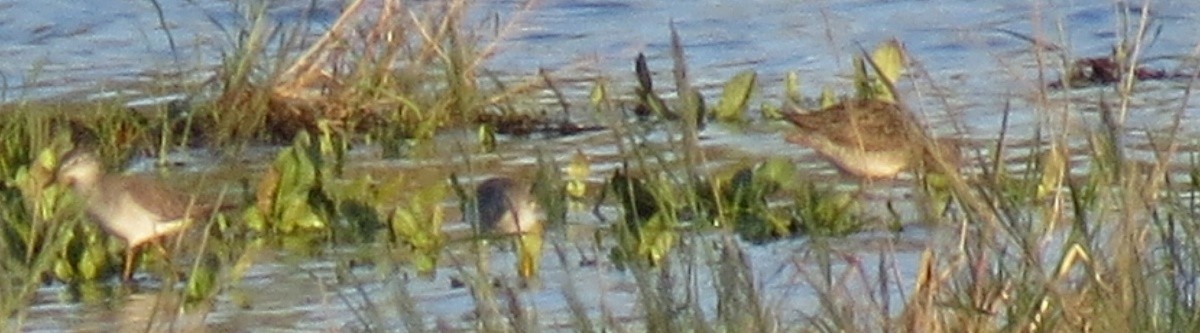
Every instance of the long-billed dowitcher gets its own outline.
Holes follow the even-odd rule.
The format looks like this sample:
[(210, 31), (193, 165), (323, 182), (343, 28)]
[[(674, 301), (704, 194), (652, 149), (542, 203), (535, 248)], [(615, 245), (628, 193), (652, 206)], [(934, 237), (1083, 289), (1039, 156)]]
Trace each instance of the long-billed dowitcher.
[(787, 142), (808, 146), (833, 163), (843, 172), (868, 179), (891, 178), (921, 162), (930, 167), (938, 165), (938, 159), (947, 166), (959, 164), (959, 146), (952, 140), (927, 140), (925, 134), (906, 112), (894, 103), (872, 100), (843, 102), (811, 113), (790, 112), (784, 115), (787, 120), (801, 130), (787, 137)]
[(497, 234), (519, 234), (540, 231), (542, 227), (539, 214), (540, 208), (532, 196), (529, 188), (510, 178), (502, 177), (489, 178), (478, 185), (475, 192), (477, 204), (479, 226), (482, 231)]
[(140, 177), (106, 173), (100, 161), (94, 153), (83, 150), (76, 150), (65, 155), (56, 175), (57, 181), (71, 187), (75, 193), (85, 200), (87, 212), (106, 232), (126, 242), (126, 251), (122, 278), (128, 282), (132, 274), (133, 256), (136, 250), (145, 243), (182, 230), (187, 224), (189, 217), (194, 217), (202, 213), (202, 209), (193, 205), (192, 196), (180, 192), (154, 180)]

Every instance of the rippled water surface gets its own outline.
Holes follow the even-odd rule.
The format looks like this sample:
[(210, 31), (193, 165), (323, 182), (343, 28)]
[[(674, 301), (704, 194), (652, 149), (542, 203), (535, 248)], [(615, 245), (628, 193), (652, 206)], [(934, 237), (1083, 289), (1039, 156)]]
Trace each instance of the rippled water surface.
[[(471, 15), (484, 42), (495, 46), (486, 67), (507, 77), (526, 76), (544, 67), (559, 79), (609, 77), (625, 92), (632, 91), (632, 60), (639, 51), (647, 54), (665, 93), (670, 90), (669, 27), (673, 22), (683, 40), (692, 77), (714, 101), (721, 83), (742, 69), (759, 72), (760, 100), (775, 104), (786, 72), (796, 71), (803, 80), (802, 89), (814, 96), (824, 85), (848, 91), (849, 57), (890, 37), (902, 40), (916, 65), (899, 87), (906, 101), (940, 134), (984, 142), (997, 136), (1002, 112), (1009, 102), (1014, 136), (1028, 136), (1042, 111), (1034, 109), (1039, 74), (1030, 43), (997, 30), (1013, 31), (1064, 45), (1075, 57), (1106, 56), (1120, 32), (1118, 12), (1110, 1), (802, 1), (780, 0), (724, 1), (477, 1)], [(224, 32), (240, 22), (239, 10), (224, 1), (163, 1), (163, 12), (179, 52), (173, 53), (149, 1), (0, 1), (0, 71), (5, 83), (4, 101), (26, 98), (77, 98), (118, 95), (154, 97), (129, 89), (181, 68), (202, 80), (233, 40)], [(449, 268), (433, 278), (415, 277), (400, 267), (339, 267), (337, 250), (330, 250), (329, 260), (307, 261), (267, 250), (239, 283), (226, 289), (208, 309), (188, 311), (177, 324), (223, 331), (252, 327), (285, 330), (335, 330), (368, 328), (358, 318), (377, 315), (369, 322), (384, 330), (400, 329), (408, 319), (392, 308), (411, 293), (427, 324), (472, 329), (461, 322), (473, 316), (474, 304), (467, 288), (451, 288), (457, 273)], [(571, 229), (550, 231), (550, 247), (561, 246), (566, 259), (546, 250), (540, 287), (517, 290), (517, 296), (537, 310), (543, 323), (552, 328), (570, 327), (563, 290), (575, 290), (594, 314), (609, 313), (619, 319), (634, 316), (636, 293), (631, 277), (605, 264), (607, 253), (573, 230), (603, 227), (590, 213), (574, 212)], [(52, 286), (41, 289), (23, 324), (25, 330), (141, 330), (161, 300), (152, 290), (100, 305), (65, 299), (66, 290)], [(785, 313), (813, 313), (816, 307), (810, 290), (809, 241), (798, 239), (761, 246), (745, 245), (768, 304)], [(803, 171), (824, 180), (845, 181), (811, 152), (784, 144), (781, 126), (763, 125), (748, 129), (709, 127), (700, 145), (713, 154), (713, 165), (746, 164), (780, 154), (801, 162)], [(846, 260), (837, 266), (851, 280), (870, 285), (880, 259), (892, 264), (900, 287), (911, 285), (920, 248), (940, 242), (942, 232), (917, 227), (897, 235), (857, 235), (840, 251)], [(502, 139), (499, 154), (474, 157), (496, 174), (528, 172), (540, 151), (565, 162), (577, 147), (599, 162), (592, 172), (597, 184), (616, 166), (619, 155), (611, 132), (554, 140)], [(1151, 1), (1152, 39), (1143, 55), (1147, 60), (1190, 56), (1198, 44), (1200, 1)], [(1132, 142), (1144, 141), (1147, 133), (1166, 126), (1173, 112), (1184, 109), (1185, 137), (1194, 137), (1196, 107), (1182, 103), (1184, 81), (1142, 83), (1130, 119)], [(276, 1), (269, 18), (285, 24), (302, 20), (313, 22), (317, 31), (337, 18), (340, 1), (318, 1), (312, 9), (307, 1)], [(423, 167), (457, 167), (454, 161), (383, 161), (366, 158), (350, 169), (387, 169), (402, 175)], [(497, 277), (511, 280), (512, 253), (498, 252), (489, 261)], [(1107, 90), (1098, 87), (1050, 96), (1051, 100), (1094, 99)], [(697, 257), (708, 261), (704, 243), (721, 241), (718, 234), (694, 237)], [(1074, 112), (1072, 122), (1084, 128), (1096, 123), (1095, 112)], [(1181, 63), (1168, 59), (1147, 62), (1152, 66), (1174, 71)], [(468, 133), (449, 133), (448, 140), (470, 141)], [(710, 275), (701, 273), (696, 285), (711, 285)], [(567, 90), (577, 100), (587, 89)], [(905, 196), (901, 185), (887, 196)], [(1050, 70), (1047, 81), (1058, 77)]]

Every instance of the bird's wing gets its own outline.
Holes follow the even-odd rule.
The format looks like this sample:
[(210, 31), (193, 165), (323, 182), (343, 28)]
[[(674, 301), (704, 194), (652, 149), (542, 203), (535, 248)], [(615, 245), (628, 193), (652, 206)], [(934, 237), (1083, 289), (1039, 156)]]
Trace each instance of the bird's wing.
[(139, 177), (125, 176), (122, 184), (129, 195), (130, 199), (148, 211), (158, 215), (160, 221), (165, 222), (179, 220), (187, 216), (196, 216), (202, 209), (194, 202), (193, 197), (189, 195), (167, 186), (156, 180)]
[(877, 101), (848, 101), (811, 113), (785, 112), (786, 119), (802, 131), (796, 135), (803, 137), (819, 136), (830, 142), (850, 147), (858, 146), (865, 151), (895, 150), (909, 142), (910, 138), (907, 126), (909, 120), (904, 115), (902, 109), (892, 103)]

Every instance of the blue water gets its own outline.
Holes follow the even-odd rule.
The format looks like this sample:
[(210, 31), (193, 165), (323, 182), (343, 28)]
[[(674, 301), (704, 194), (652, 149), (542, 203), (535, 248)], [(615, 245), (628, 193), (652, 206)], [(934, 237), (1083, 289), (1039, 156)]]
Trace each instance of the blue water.
[[(684, 44), (691, 76), (712, 102), (719, 95), (719, 84), (741, 70), (759, 72), (759, 101), (778, 104), (782, 78), (791, 70), (799, 74), (805, 94), (815, 95), (826, 85), (840, 92), (849, 92), (850, 57), (891, 37), (903, 41), (914, 64), (898, 87), (907, 104), (927, 119), (936, 133), (980, 140), (995, 139), (1006, 104), (1011, 108), (1012, 133), (1018, 136), (1064, 111), (1055, 106), (1066, 100), (1086, 101), (1069, 110), (1070, 122), (1053, 131), (1073, 131), (1096, 124), (1093, 104), (1099, 95), (1114, 96), (1111, 87), (1050, 94), (1050, 104), (1038, 104), (1039, 76), (1031, 43), (998, 31), (1002, 28), (1062, 46), (1073, 57), (1107, 56), (1121, 31), (1119, 7), (1108, 1), (872, 1), (868, 0), (632, 1), (478, 1), (466, 22), (492, 52), (483, 67), (505, 78), (521, 78), (545, 69), (559, 79), (608, 77), (621, 93), (633, 91), (633, 59), (639, 51), (647, 54), (661, 91), (671, 92), (670, 27), (673, 23)], [(139, 90), (148, 82), (162, 82), (182, 71), (184, 81), (204, 81), (236, 39), (231, 33), (244, 22), (244, 10), (223, 1), (163, 1), (163, 13), (177, 46), (173, 53), (150, 1), (68, 1), (0, 1), (0, 72), (4, 80), (3, 101), (110, 96), (146, 100), (171, 92)], [(205, 321), (234, 329), (263, 318), (279, 329), (337, 330), (352, 327), (355, 309), (331, 294), (360, 292), (352, 286), (333, 286), (312, 281), (310, 273), (331, 274), (332, 267), (301, 268), (271, 264), (269, 258), (249, 272), (245, 296), (221, 295), (219, 308)], [(1197, 52), (1200, 1), (1152, 1), (1152, 32), (1144, 58), (1181, 58)], [(1130, 118), (1131, 142), (1142, 142), (1176, 112), (1183, 109), (1185, 134), (1194, 135), (1196, 108), (1181, 101), (1184, 81), (1142, 83)], [(137, 322), (141, 303), (130, 301), (126, 308), (98, 309), (55, 302), (60, 290), (43, 289), (27, 323), (31, 329), (113, 329), (112, 316)], [(795, 291), (804, 281), (799, 252), (802, 240), (750, 249), (765, 290)], [(439, 280), (408, 283), (432, 317), (455, 321), (473, 309), (466, 290), (449, 289), (444, 275)], [(706, 144), (752, 156), (769, 156), (789, 148), (775, 131), (745, 132), (717, 127), (708, 130)], [(312, 9), (307, 1), (279, 1), (266, 12), (271, 21), (282, 25), (309, 22), (313, 36), (338, 18), (340, 1), (318, 1)], [(600, 287), (580, 291), (585, 297), (612, 297), (610, 307), (626, 310), (634, 298), (628, 277), (599, 268), (580, 269)], [(578, 144), (594, 155), (615, 155), (610, 142), (589, 138), (559, 143), (512, 142), (502, 154), (527, 157), (544, 150), (570, 155)], [(546, 319), (565, 316), (558, 289), (569, 276), (553, 259), (546, 259), (546, 287), (525, 297), (545, 304)], [(365, 287), (393, 291), (398, 279), (361, 272)], [(915, 251), (902, 251), (894, 257), (906, 280), (919, 259)], [(288, 294), (289, 290), (315, 290), (327, 286), (322, 300)], [(807, 303), (770, 299), (790, 311), (812, 311)], [(591, 84), (586, 80), (569, 86), (568, 95), (581, 99)], [(1174, 59), (1149, 61), (1151, 66), (1173, 71), (1182, 65)], [(232, 305), (237, 297), (251, 298), (258, 307), (244, 311)], [(1050, 54), (1046, 80), (1055, 80), (1057, 55)], [(413, 0), (414, 9), (434, 2)], [(818, 169), (833, 170), (818, 160)], [(1132, 8), (1134, 23), (1141, 10)]]

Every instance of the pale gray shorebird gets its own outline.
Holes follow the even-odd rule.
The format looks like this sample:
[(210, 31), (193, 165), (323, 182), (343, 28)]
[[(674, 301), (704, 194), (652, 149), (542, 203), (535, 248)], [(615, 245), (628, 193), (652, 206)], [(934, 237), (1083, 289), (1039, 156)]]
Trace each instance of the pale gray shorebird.
[(542, 228), (540, 213), (540, 209), (530, 192), (530, 187), (506, 177), (494, 177), (486, 180), (477, 185), (475, 193), (476, 206), (479, 226), (482, 232), (497, 234), (520, 234), (534, 232), (541, 232)]
[(927, 140), (926, 136), (905, 111), (894, 103), (874, 100), (845, 101), (815, 112), (801, 113), (793, 111), (785, 114), (785, 119), (801, 130), (787, 137), (788, 142), (807, 146), (837, 166), (841, 171), (856, 176), (869, 179), (893, 178), (899, 173), (919, 165), (930, 168), (938, 165), (938, 159), (947, 166), (957, 165), (960, 160), (959, 148), (956, 142), (947, 139)]
[(56, 174), (57, 181), (68, 186), (85, 201), (87, 214), (107, 233), (125, 242), (126, 250), (122, 279), (128, 281), (131, 277), (135, 251), (146, 243), (183, 230), (191, 219), (208, 213), (211, 209), (196, 206), (192, 196), (169, 187), (155, 180), (141, 177), (107, 173), (98, 157), (92, 152), (78, 149), (65, 155)]

